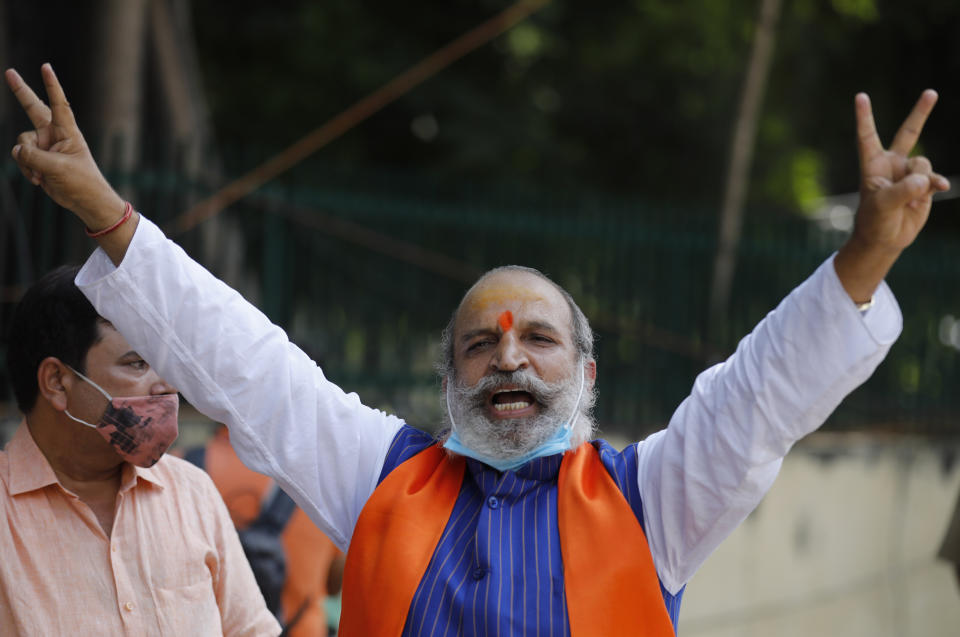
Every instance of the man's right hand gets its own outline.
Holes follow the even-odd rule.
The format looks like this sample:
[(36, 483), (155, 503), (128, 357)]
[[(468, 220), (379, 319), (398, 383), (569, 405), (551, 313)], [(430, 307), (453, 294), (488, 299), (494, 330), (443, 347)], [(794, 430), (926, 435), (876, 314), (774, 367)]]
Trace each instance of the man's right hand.
[[(13, 69), (5, 70), (6, 81), (34, 126), (34, 130), (22, 133), (11, 152), (22, 173), (34, 184), (39, 185), (59, 205), (73, 212), (93, 232), (112, 226), (122, 217), (126, 204), (102, 175), (76, 122), (71, 108), (50, 64), (41, 66), (41, 74), (50, 105), (46, 105)], [(105, 236), (100, 242), (114, 261), (119, 264), (136, 224), (134, 219), (118, 232)]]

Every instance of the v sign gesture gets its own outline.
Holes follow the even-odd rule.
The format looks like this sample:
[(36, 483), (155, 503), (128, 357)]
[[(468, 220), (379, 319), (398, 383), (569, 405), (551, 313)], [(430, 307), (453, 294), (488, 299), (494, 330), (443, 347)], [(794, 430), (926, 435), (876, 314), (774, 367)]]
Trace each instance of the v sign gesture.
[(902, 251), (913, 242), (929, 217), (933, 193), (949, 189), (949, 182), (942, 176), (933, 172), (930, 161), (924, 157), (910, 157), (925, 122), (937, 100), (937, 92), (928, 89), (923, 93), (895, 136), (889, 149), (884, 149), (877, 132), (868, 95), (861, 93), (855, 99), (858, 145), (861, 171), (860, 202), (853, 234), (838, 253), (834, 263), (838, 275), (848, 294), (857, 303), (868, 301)]
[[(12, 153), (21, 171), (33, 184), (38, 185), (59, 205), (72, 211), (93, 231), (109, 227), (123, 215), (126, 204), (103, 177), (76, 122), (71, 108), (50, 64), (44, 64), (41, 68), (42, 78), (49, 101), (48, 107), (12, 68), (4, 73), (7, 83), (28, 116), (35, 129), (20, 134)], [(127, 223), (130, 230), (100, 242), (113, 258), (115, 250), (110, 250), (108, 245), (122, 240), (123, 235), (132, 234), (133, 223)]]

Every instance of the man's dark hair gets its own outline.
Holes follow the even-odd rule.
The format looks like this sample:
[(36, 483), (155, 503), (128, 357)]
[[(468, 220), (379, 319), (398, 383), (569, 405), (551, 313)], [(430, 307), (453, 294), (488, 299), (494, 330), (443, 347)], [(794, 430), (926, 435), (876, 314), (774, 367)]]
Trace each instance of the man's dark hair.
[(41, 360), (53, 356), (81, 373), (86, 373), (85, 362), (88, 349), (101, 339), (97, 321), (103, 321), (92, 305), (76, 286), (74, 280), (79, 270), (79, 266), (62, 266), (45, 275), (27, 290), (14, 312), (8, 336), (7, 366), (18, 408), (26, 415), (34, 408), (38, 395), (37, 371)]

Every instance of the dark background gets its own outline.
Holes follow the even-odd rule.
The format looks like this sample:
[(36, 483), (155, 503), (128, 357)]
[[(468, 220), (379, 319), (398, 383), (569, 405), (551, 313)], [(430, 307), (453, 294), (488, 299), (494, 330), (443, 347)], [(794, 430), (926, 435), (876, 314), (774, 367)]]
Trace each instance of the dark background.
[[(858, 189), (852, 96), (860, 90), (870, 93), (882, 139), (888, 142), (924, 87), (941, 93), (919, 148), (945, 176), (960, 175), (956, 145), (960, 107), (960, 6), (953, 0), (915, 4), (882, 0), (783, 0), (774, 32), (774, 53), (760, 110), (744, 209), (745, 220), (729, 305), (717, 320), (707, 312), (719, 216), (728, 174), (730, 149), (761, 2), (610, 0), (589, 3), (555, 0), (510, 30), (469, 54), (222, 213), (177, 237), (192, 254), (258, 304), (341, 385), (426, 427), (439, 415), (433, 364), (437, 336), (473, 272), (511, 261), (540, 267), (573, 292), (599, 331), (600, 397), (598, 416), (605, 431), (633, 437), (663, 425), (700, 370), (724, 352), (842, 242), (845, 233), (822, 220), (830, 198)], [(0, 2), (0, 57), (37, 87), (41, 62), (52, 61), (99, 161), (115, 184), (150, 217), (169, 225), (198, 200), (282, 150), (440, 47), (510, 5), (498, 0), (434, 2), (106, 0), (87, 2)], [(906, 314), (906, 331), (874, 378), (847, 400), (827, 426), (952, 436), (960, 402), (960, 326), (954, 346), (950, 329), (960, 312), (960, 217), (956, 198), (937, 202), (927, 230), (889, 279)], [(3, 285), (2, 328), (23, 287), (57, 263), (82, 260), (92, 248), (75, 223), (50, 205), (5, 161), (0, 276)], [(28, 122), (4, 94), (2, 136), (10, 146)], [(118, 86), (136, 96), (134, 108), (123, 108)], [(116, 62), (134, 60), (133, 73)], [(132, 139), (130, 153), (116, 150)]]

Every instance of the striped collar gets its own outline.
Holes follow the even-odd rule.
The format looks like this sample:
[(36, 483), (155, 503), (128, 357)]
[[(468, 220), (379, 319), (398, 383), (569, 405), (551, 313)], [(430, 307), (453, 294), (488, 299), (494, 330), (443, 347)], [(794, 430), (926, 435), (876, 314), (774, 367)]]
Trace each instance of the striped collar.
[(563, 457), (563, 453), (534, 459), (513, 471), (501, 472), (473, 458), (466, 458), (467, 472), (475, 483), (480, 491), (486, 495), (497, 493), (503, 494), (505, 485), (510, 485), (510, 492), (512, 496), (518, 498), (530, 490), (539, 487), (544, 483), (556, 482)]

